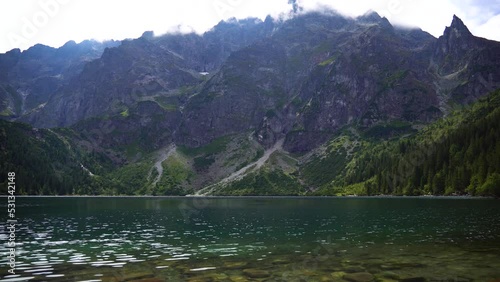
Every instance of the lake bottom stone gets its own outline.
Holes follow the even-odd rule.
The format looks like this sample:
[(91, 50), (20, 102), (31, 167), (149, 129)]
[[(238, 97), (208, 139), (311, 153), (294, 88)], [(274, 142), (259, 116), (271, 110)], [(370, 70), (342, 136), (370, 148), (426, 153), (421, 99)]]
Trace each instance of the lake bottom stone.
[(372, 274), (365, 272), (361, 272), (359, 273), (353, 273), (345, 274), (343, 277), (343, 279), (351, 282), (370, 282), (374, 280), (374, 276)]

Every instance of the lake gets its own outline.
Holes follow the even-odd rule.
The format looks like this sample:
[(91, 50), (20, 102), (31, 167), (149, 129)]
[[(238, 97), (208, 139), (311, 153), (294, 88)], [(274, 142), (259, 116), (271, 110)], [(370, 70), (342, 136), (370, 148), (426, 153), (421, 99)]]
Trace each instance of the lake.
[[(500, 281), (500, 201), (492, 199), (440, 198), (429, 197), (417, 198), (402, 197), (374, 198), (186, 198), (56, 197), (17, 197), (16, 202), (16, 217), (18, 221), (16, 233), (16, 275), (9, 276), (8, 270), (6, 217), (2, 220), (1, 235), (2, 240), (0, 277), (9, 281), (18, 281), (24, 277), (33, 281), (301, 281)], [(7, 209), (7, 198), (1, 198), (2, 208)]]

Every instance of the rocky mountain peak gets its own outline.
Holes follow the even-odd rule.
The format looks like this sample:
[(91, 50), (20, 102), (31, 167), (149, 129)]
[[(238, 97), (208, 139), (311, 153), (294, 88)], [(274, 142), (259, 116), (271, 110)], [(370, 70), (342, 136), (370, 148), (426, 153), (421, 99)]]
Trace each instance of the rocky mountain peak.
[(150, 39), (154, 38), (154, 32), (152, 31), (146, 31), (142, 34), (141, 38)]
[(358, 17), (358, 20), (362, 21), (371, 22), (377, 22), (381, 20), (382, 18), (378, 13), (372, 10), (369, 10), (364, 14)]
[(388, 20), (387, 18), (383, 17), (380, 16), (377, 12), (370, 10), (363, 15), (356, 18), (358, 22), (366, 24), (377, 24), (382, 27), (385, 28), (391, 29), (393, 28), (391, 24)]
[[(260, 143), (268, 147), (286, 136), (285, 149), (292, 151), (309, 151), (345, 125), (359, 123), (367, 128), (395, 120), (407, 122), (427, 122), (441, 116), (439, 90), (450, 97), (459, 96), (472, 100), (486, 93), (485, 88), (478, 88), (470, 79), (478, 69), (494, 70), (497, 66), (494, 45), (472, 36), (461, 20), (456, 16), (439, 40), (418, 29), (407, 31), (392, 27), (388, 20), (373, 11), (354, 19), (330, 11), (318, 11), (296, 15), (288, 20), (274, 22), (270, 16), (264, 21), (254, 18), (242, 20), (230, 19), (219, 24), (204, 34), (167, 34), (149, 39), (154, 34), (146, 32), (138, 39), (122, 41), (116, 48), (100, 49), (103, 53), (87, 51), (73, 57), (74, 67), (58, 54), (47, 58), (42, 66), (39, 59), (25, 62), (12, 72), (13, 63), (0, 57), (0, 77), (24, 93), (34, 93), (25, 111), (20, 119), (40, 127), (69, 126), (85, 120), (113, 116), (115, 124), (122, 123), (124, 117), (138, 124), (145, 124), (133, 114), (146, 100), (156, 105), (159, 111), (151, 111), (151, 116), (161, 115), (162, 124), (152, 132), (169, 132), (168, 137), (180, 145), (193, 146), (203, 145), (225, 135), (254, 131)], [(438, 79), (456, 73), (452, 82)], [(434, 69), (436, 73), (428, 72), (430, 61)], [(132, 132), (138, 129), (128, 126), (125, 131)], [(491, 81), (496, 82), (496, 77), (492, 71)], [(18, 81), (24, 82), (23, 88), (17, 86)], [(490, 72), (481, 75), (489, 79)], [(33, 82), (33, 72), (38, 79)]]
[(435, 57), (442, 65), (441, 70), (443, 74), (455, 72), (464, 67), (467, 60), (463, 59), (469, 57), (467, 54), (477, 49), (477, 39), (469, 30), (460, 18), (454, 15), (451, 25), (445, 29), (444, 34), (440, 36), (437, 42), (437, 47), (435, 53)]
[(464, 38), (468, 38), (473, 36), (472, 34), (467, 27), (460, 18), (455, 15), (454, 14), (453, 19), (451, 25), (445, 29), (444, 36), (448, 38), (454, 37), (455, 38), (460, 38), (460, 37)]

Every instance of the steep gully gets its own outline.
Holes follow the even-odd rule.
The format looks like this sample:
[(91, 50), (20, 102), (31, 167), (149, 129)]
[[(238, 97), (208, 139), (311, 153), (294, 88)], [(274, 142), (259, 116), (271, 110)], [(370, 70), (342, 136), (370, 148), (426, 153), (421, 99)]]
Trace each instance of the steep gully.
[(249, 172), (258, 170), (262, 167), (274, 152), (281, 150), (285, 139), (281, 139), (271, 148), (265, 151), (263, 156), (255, 162), (251, 163), (216, 183), (203, 188), (196, 192), (193, 196), (204, 196), (209, 195), (218, 187), (240, 179)]

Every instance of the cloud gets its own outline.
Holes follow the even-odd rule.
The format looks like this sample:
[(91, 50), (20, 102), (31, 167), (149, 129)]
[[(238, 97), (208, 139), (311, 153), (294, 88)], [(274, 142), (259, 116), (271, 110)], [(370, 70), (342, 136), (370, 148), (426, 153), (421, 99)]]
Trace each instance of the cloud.
[(445, 27), (450, 25), (454, 14), (460, 17), (472, 32), (474, 34), (495, 40), (500, 40), (500, 29), (498, 16), (500, 16), (500, 0), (459, 0), (455, 1), (447, 0), (369, 0), (347, 1), (322, 0), (312, 1), (303, 0), (302, 3), (306, 10), (317, 9), (321, 5), (330, 7), (345, 15), (355, 17), (363, 14), (369, 10), (373, 10), (385, 17), (393, 24), (408, 27), (418, 27), (437, 37), (443, 34)]
[[(1, 0), (0, 5), (0, 53), (15, 48), (25, 49), (37, 43), (58, 47), (70, 40), (81, 41), (87, 39), (98, 39), (96, 40), (135, 38), (140, 36), (144, 31), (151, 30), (158, 34), (180, 29), (187, 31), (194, 30), (200, 33), (209, 29), (220, 21), (231, 17), (244, 18), (252, 16), (263, 19), (269, 14), (276, 16), (292, 9), (287, 0), (169, 0), (144, 0), (140, 1), (132, 0), (22, 0)], [(358, 16), (369, 10), (373, 10), (386, 17), (394, 24), (406, 26), (419, 27), (437, 37), (441, 35), (445, 27), (451, 23), (453, 14), (458, 14), (474, 34), (492, 39), (500, 40), (499, 30), (500, 0), (365, 0), (350, 1), (338, 0), (296, 0), (306, 9), (316, 9), (321, 5), (325, 5), (349, 16)]]
[(491, 18), (485, 23), (475, 28), (476, 34), (478, 36), (485, 37), (493, 40), (500, 41), (500, 14)]
[[(201, 33), (211, 28), (221, 20), (232, 17), (243, 18), (254, 16), (264, 19), (268, 14), (276, 15), (288, 8), (287, 0), (198, 0), (168, 1), (148, 0), (137, 1), (133, 0), (87, 0), (83, 1), (69, 0), (1, 0), (0, 5), (0, 34), (5, 35), (0, 38), (0, 53), (15, 48), (25, 49), (39, 42), (52, 46), (60, 46), (69, 40), (81, 41), (87, 39), (98, 39), (96, 40), (134, 38), (140, 36), (145, 30), (153, 30), (157, 35), (173, 30), (178, 26), (187, 27)], [(45, 22), (39, 22), (40, 18)]]

